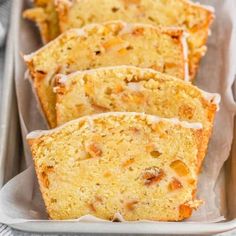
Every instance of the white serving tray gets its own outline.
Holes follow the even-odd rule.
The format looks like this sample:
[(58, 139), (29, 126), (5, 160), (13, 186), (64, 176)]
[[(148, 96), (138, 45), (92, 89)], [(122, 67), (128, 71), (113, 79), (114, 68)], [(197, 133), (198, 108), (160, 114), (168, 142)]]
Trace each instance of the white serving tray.
[[(114, 234), (118, 233), (129, 234), (213, 234), (228, 231), (236, 228), (236, 142), (236, 130), (234, 131), (235, 137), (232, 147), (231, 155), (220, 174), (226, 179), (225, 184), (226, 205), (227, 205), (226, 219), (224, 222), (214, 223), (170, 222), (144, 223), (105, 222), (103, 223), (79, 222), (53, 221), (55, 222), (43, 221), (31, 221), (23, 223), (14, 224), (10, 224), (11, 227), (20, 230), (34, 232), (46, 232), (51, 233), (62, 232), (73, 233), (71, 232), (82, 233), (105, 233)], [(18, 48), (14, 46), (19, 38), (19, 34), (25, 31), (20, 32), (21, 13), (24, 6), (24, 0), (13, 1), (10, 34), (8, 38), (8, 44), (5, 74), (3, 86), (3, 96), (1, 112), (0, 147), (0, 187), (19, 172), (20, 161), (18, 160), (21, 155), (22, 145), (20, 133), (20, 128), (18, 124), (18, 116), (16, 99), (14, 87), (14, 73), (15, 69), (14, 62), (14, 56), (18, 57), (19, 52)], [(26, 68), (18, 68), (16, 73), (22, 73)]]
[(0, 187), (18, 173), (19, 162), (14, 157), (19, 156), (20, 144), (20, 136), (17, 105), (14, 83), (14, 51), (13, 38), (10, 36), (13, 35), (13, 28), (11, 25), (9, 32), (6, 47), (5, 65), (3, 78), (2, 85), (2, 97), (0, 97), (0, 159)]

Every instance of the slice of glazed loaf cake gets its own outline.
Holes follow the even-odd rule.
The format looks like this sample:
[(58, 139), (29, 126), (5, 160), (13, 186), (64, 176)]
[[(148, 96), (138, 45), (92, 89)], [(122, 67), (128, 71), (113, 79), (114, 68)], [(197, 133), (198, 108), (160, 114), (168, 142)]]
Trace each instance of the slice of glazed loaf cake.
[(190, 217), (193, 209), (197, 208), (202, 202), (195, 199), (198, 175), (197, 168), (199, 149), (202, 139), (202, 131), (200, 123), (181, 122), (176, 119), (165, 119), (139, 113), (104, 113), (98, 115), (86, 116), (70, 122), (58, 128), (48, 131), (38, 131), (30, 133), (27, 137), (32, 153), (42, 195), (50, 218), (56, 220), (75, 219), (88, 214), (111, 221), (116, 213), (120, 213), (126, 221), (142, 220), (179, 221)]

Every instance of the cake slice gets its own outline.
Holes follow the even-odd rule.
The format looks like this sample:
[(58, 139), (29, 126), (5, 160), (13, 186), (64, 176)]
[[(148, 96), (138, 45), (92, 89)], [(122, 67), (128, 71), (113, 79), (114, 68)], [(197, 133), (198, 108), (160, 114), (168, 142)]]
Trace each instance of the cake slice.
[(215, 113), (217, 109), (220, 98), (219, 94), (213, 94), (207, 93), (190, 84), (170, 76), (148, 69), (144, 69), (131, 66), (119, 66), (115, 67), (109, 67), (80, 72), (73, 73), (67, 76), (61, 74), (57, 78), (57, 86), (55, 90), (57, 94), (56, 114), (58, 126), (68, 121), (87, 115), (98, 113), (114, 111), (121, 111), (144, 112), (148, 114), (169, 118), (173, 118), (177, 117), (181, 120), (185, 120), (191, 122), (199, 122), (203, 124), (203, 136), (201, 152), (198, 157), (200, 166), (204, 158), (213, 125)]
[(40, 187), (50, 219), (56, 220), (75, 219), (88, 214), (111, 221), (116, 213), (120, 213), (126, 221), (140, 220), (179, 221), (191, 216), (192, 210), (197, 208), (202, 201), (195, 200), (197, 181), (197, 161), (202, 138), (202, 131), (200, 123), (181, 122), (176, 119), (164, 119), (140, 113), (103, 113), (98, 115), (86, 116), (70, 122), (58, 128), (48, 131), (37, 131), (31, 133), (26, 137), (31, 148)]
[(208, 37), (209, 29), (214, 17), (214, 12), (211, 8), (199, 4), (195, 4), (187, 0), (71, 0), (57, 0), (56, 5), (59, 17), (59, 21), (61, 32), (63, 32), (67, 29), (81, 27), (87, 24), (97, 22), (102, 22), (110, 20), (123, 20), (127, 22), (141, 22), (155, 25), (170, 26), (182, 26), (189, 32), (190, 36), (188, 39), (189, 52), (190, 76), (193, 79), (196, 73), (201, 57), (206, 53), (206, 47), (205, 45)]
[(57, 37), (60, 33), (59, 27), (58, 16), (58, 15), (55, 8), (54, 1), (55, 0), (34, 0), (34, 7), (30, 9), (25, 10), (23, 13), (23, 17), (30, 20), (34, 21), (37, 25), (39, 29), (42, 40), (44, 44), (45, 44)]
[(53, 78), (57, 73), (67, 74), (74, 71), (95, 68), (104, 66), (125, 65), (132, 65), (151, 68), (177, 77), (181, 79), (187, 79), (187, 66), (184, 47), (185, 39), (183, 30), (179, 29), (159, 28), (143, 24), (127, 24), (118, 20), (117, 22), (109, 22), (101, 24), (96, 24), (88, 25), (81, 29), (74, 29), (66, 32), (35, 53), (25, 56), (24, 58), (28, 66), (33, 82), (44, 112), (51, 127), (55, 127), (56, 123), (55, 110), (55, 95), (52, 89), (54, 82)]

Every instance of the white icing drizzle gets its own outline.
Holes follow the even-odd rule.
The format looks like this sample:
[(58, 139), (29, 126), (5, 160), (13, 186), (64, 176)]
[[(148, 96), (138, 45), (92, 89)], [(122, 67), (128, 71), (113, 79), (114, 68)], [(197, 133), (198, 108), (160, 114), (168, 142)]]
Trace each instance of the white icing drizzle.
[(201, 129), (203, 128), (203, 125), (200, 123), (190, 123), (185, 121), (181, 121), (177, 118), (168, 118), (170, 119), (165, 118), (161, 118), (157, 116), (148, 116), (147, 119), (149, 121), (152, 123), (157, 123), (163, 121), (169, 122), (176, 125), (181, 125), (181, 126), (186, 128)]
[(210, 29), (208, 29), (208, 36), (211, 36), (212, 34), (212, 30)]
[(61, 84), (65, 84), (68, 78), (69, 77), (63, 74), (60, 74), (59, 77), (59, 83)]
[(32, 77), (30, 73), (29, 69), (27, 69), (24, 74), (24, 78), (25, 80), (29, 80), (31, 82), (32, 81)]
[(189, 81), (189, 71), (188, 56), (188, 49), (187, 38), (189, 35), (188, 33), (184, 32), (181, 38), (181, 42), (183, 47), (184, 61), (185, 65), (184, 63), (184, 70), (185, 76), (184, 80), (187, 81)]
[[(60, 79), (60, 83), (64, 83), (68, 80), (74, 78), (72, 77), (81, 75), (90, 74), (95, 74), (99, 72), (110, 70), (117, 70), (119, 74), (119, 70), (133, 70), (138, 72), (136, 73), (140, 73), (141, 76), (145, 76), (145, 73), (148, 73), (159, 74), (159, 76), (163, 75), (163, 74), (159, 72), (152, 69), (146, 68), (141, 68), (130, 65), (122, 65), (118, 66), (102, 67), (98, 68), (89, 70), (81, 71), (77, 71), (72, 73), (68, 75), (63, 75), (63, 77), (61, 81)], [(221, 96), (217, 93), (210, 93), (200, 89), (189, 82), (186, 83), (192, 86), (201, 92), (202, 96), (208, 101), (212, 103), (217, 105), (218, 108), (221, 98)], [(130, 89), (138, 91), (138, 89), (141, 89), (139, 84), (131, 82), (127, 84)], [(174, 80), (180, 83), (184, 81), (182, 81), (169, 75), (164, 75), (166, 78)], [(120, 77), (124, 74), (120, 73)]]
[(25, 62), (29, 62), (37, 51), (32, 53), (31, 53), (27, 55), (23, 55), (23, 58)]
[(121, 214), (121, 213), (118, 212), (114, 214), (112, 221), (117, 220), (120, 222), (125, 222), (125, 220)]
[[(53, 89), (53, 93), (57, 93), (59, 88), (59, 86), (56, 86), (51, 89)], [(57, 107), (57, 104), (56, 105)]]
[(175, 31), (184, 31), (183, 27), (179, 26), (157, 26), (146, 23), (127, 23), (123, 21), (119, 20), (115, 21), (110, 21), (107, 23), (118, 23), (123, 25), (124, 27), (120, 32), (120, 34), (123, 30), (126, 33), (130, 33), (137, 27), (151, 28), (154, 29), (158, 30), (162, 32)]
[[(81, 36), (85, 36), (86, 38), (87, 35), (87, 31), (86, 33), (85, 28), (80, 28), (82, 29), (75, 29), (78, 36), (80, 37)], [(93, 26), (94, 28), (94, 25)]]
[(127, 87), (131, 90), (135, 91), (139, 91), (143, 90), (143, 86), (139, 83), (131, 82), (127, 84)]
[(49, 135), (55, 132), (62, 130), (63, 128), (78, 122), (85, 120), (89, 123), (91, 129), (94, 125), (93, 121), (99, 118), (104, 118), (112, 116), (125, 116), (128, 118), (133, 116), (134, 117), (139, 117), (145, 119), (151, 123), (157, 123), (162, 121), (170, 123), (177, 125), (181, 125), (182, 127), (194, 129), (202, 129), (203, 125), (200, 123), (190, 123), (185, 121), (181, 121), (177, 118), (169, 118), (171, 119), (158, 117), (159, 116), (148, 115), (144, 113), (130, 112), (106, 112), (108, 113), (103, 113), (90, 115), (79, 118), (68, 122), (60, 126), (50, 130), (42, 130), (34, 131), (30, 133), (26, 136), (26, 139), (31, 139), (38, 138), (44, 135)]
[(221, 98), (220, 94), (216, 93), (211, 93), (201, 90), (200, 90), (203, 97), (208, 101), (216, 105), (217, 107), (217, 111), (219, 111), (219, 106), (221, 99)]
[[(100, 67), (98, 68), (86, 70), (81, 71), (77, 71), (70, 73), (72, 74), (66, 75), (67, 79), (71, 77), (73, 77), (77, 75), (84, 74), (96, 74), (97, 72), (109, 70), (124, 70), (126, 69), (135, 70), (142, 74), (143, 75), (146, 73), (144, 72), (154, 73), (158, 73), (163, 74), (155, 70), (148, 68), (142, 68), (131, 65), (118, 65), (116, 66)], [(120, 73), (120, 75), (124, 75), (121, 73)], [(173, 77), (172, 77), (173, 79), (177, 79)], [(169, 75), (164, 75), (167, 76)], [(168, 76), (170, 77), (172, 76)]]
[(198, 199), (194, 200), (188, 201), (188, 203), (187, 203), (191, 208), (196, 209), (205, 202), (202, 200), (196, 200)]
[(120, 72), (117, 72), (116, 75), (118, 78), (123, 78), (124, 77), (124, 73)]
[[(98, 68), (86, 70), (80, 71), (76, 71), (71, 73), (67, 75), (63, 74), (60, 74), (60, 77), (63, 76), (59, 81), (61, 84), (65, 84), (67, 80), (74, 78), (76, 76), (89, 74), (92, 75), (103, 71), (112, 70), (117, 70), (117, 71), (121, 70), (126, 70), (130, 69), (131, 70), (135, 70), (139, 72), (137, 73), (141, 73), (141, 77), (145, 75), (145, 71), (147, 73), (161, 73), (152, 69), (148, 68), (142, 68), (130, 65), (118, 65), (116, 66), (100, 67)], [(121, 72), (117, 72), (118, 77), (122, 77), (124, 74)], [(174, 76), (173, 79), (175, 79)], [(166, 74), (165, 76), (167, 76)]]
[(93, 118), (92, 116), (87, 116), (86, 119), (87, 117), (88, 124), (90, 129), (93, 129), (94, 125)]
[(123, 28), (122, 29), (119, 33), (119, 35), (129, 34), (133, 32), (134, 26), (135, 25), (129, 24), (124, 24), (122, 21), (121, 23), (123, 24)]
[(119, 35), (127, 34), (128, 33), (132, 33), (134, 29), (138, 27), (149, 28), (155, 29), (159, 31), (165, 33), (163, 32), (174, 31), (184, 31), (183, 27), (177, 26), (157, 26), (145, 23), (127, 23), (123, 21), (119, 20), (115, 20), (117, 21), (108, 21), (108, 25), (110, 23), (118, 23), (123, 25), (123, 27), (121, 31), (120, 30)]

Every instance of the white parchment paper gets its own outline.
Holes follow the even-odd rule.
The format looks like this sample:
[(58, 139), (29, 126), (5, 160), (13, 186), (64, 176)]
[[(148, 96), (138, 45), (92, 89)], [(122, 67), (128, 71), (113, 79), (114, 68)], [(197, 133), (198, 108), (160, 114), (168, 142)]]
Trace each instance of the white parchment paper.
[[(225, 204), (224, 181), (216, 181), (222, 166), (229, 155), (233, 136), (233, 121), (236, 109), (232, 93), (232, 87), (236, 70), (236, 58), (232, 51), (236, 52), (236, 4), (235, 0), (202, 0), (201, 3), (207, 4), (215, 7), (216, 18), (212, 29), (212, 33), (208, 41), (208, 51), (201, 64), (196, 83), (200, 88), (210, 92), (217, 92), (221, 94), (222, 100), (220, 106), (220, 110), (217, 114), (212, 137), (209, 146), (208, 153), (205, 159), (203, 169), (199, 179), (198, 194), (198, 198), (203, 199), (206, 203), (187, 221), (192, 222), (214, 222), (224, 220)], [(7, 183), (0, 191), (0, 221), (7, 224), (39, 220), (47, 220), (47, 216), (38, 186), (28, 147), (25, 141), (25, 135), (30, 131), (37, 129), (46, 129), (46, 125), (39, 111), (38, 106), (30, 85), (29, 81), (24, 79), (25, 67), (24, 63), (19, 55), (20, 51), (26, 53), (32, 52), (40, 46), (37, 34), (33, 25), (21, 19), (21, 9), (27, 6), (28, 2), (23, 0), (16, 3), (14, 13), (15, 20), (19, 21), (15, 25), (15, 78), (22, 133), (24, 150), (27, 169)], [(99, 221), (99, 219), (89, 216), (85, 216), (78, 220), (83, 221)]]

